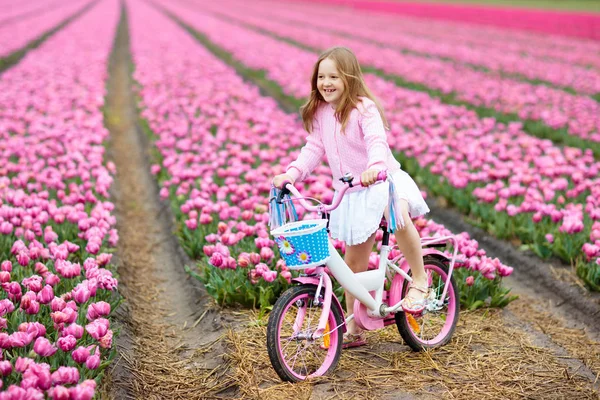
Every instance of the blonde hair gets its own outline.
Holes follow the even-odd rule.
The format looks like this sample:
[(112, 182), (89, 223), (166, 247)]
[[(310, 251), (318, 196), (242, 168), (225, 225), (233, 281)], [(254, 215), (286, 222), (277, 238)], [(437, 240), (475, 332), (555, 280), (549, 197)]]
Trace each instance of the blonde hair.
[(386, 129), (390, 129), (382, 108), (365, 83), (361, 69), (357, 59), (353, 52), (349, 49), (345, 47), (334, 47), (327, 50), (320, 55), (314, 67), (311, 80), (311, 92), (308, 100), (300, 109), (304, 127), (307, 132), (312, 132), (312, 126), (316, 111), (321, 103), (325, 101), (317, 88), (318, 72), (320, 64), (323, 60), (328, 59), (332, 60), (336, 65), (338, 71), (344, 85), (344, 90), (335, 111), (335, 117), (341, 124), (341, 132), (345, 130), (352, 110), (355, 109), (360, 101), (359, 97), (365, 97), (374, 101), (380, 114)]

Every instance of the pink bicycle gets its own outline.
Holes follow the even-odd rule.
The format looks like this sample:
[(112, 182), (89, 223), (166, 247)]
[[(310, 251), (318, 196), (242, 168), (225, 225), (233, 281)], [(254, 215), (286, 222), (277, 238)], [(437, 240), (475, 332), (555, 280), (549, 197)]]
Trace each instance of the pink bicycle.
[[(363, 330), (376, 330), (395, 322), (400, 334), (408, 346), (415, 351), (442, 346), (450, 341), (457, 324), (459, 315), (459, 290), (451, 275), (456, 262), (457, 250), (456, 239), (452, 236), (422, 238), (425, 269), (428, 276), (430, 290), (424, 311), (417, 316), (402, 312), (401, 302), (412, 280), (408, 264), (401, 255), (390, 260), (389, 234), (384, 220), (381, 225), (383, 236), (378, 269), (354, 274), (336, 250), (328, 237), (327, 218), (292, 222), (281, 226), (271, 232), (289, 269), (309, 269), (292, 281), (300, 284), (285, 291), (276, 302), (270, 314), (267, 329), (267, 348), (272, 365), (282, 380), (295, 382), (326, 374), (335, 369), (341, 354), (343, 338), (347, 323), (353, 319)], [(349, 173), (341, 180), (347, 184), (329, 206), (320, 203), (314, 207), (290, 184), (286, 184), (279, 194), (276, 201), (282, 203), (284, 195), (291, 193), (306, 210), (317, 212), (322, 216), (338, 207), (345, 192), (353, 183), (353, 177)], [(343, 288), (356, 297), (353, 313), (345, 318), (343, 308), (334, 293), (330, 273)], [(445, 247), (449, 242), (455, 246), (453, 256), (449, 258), (435, 247)], [(383, 171), (377, 179), (384, 182), (386, 175)]]

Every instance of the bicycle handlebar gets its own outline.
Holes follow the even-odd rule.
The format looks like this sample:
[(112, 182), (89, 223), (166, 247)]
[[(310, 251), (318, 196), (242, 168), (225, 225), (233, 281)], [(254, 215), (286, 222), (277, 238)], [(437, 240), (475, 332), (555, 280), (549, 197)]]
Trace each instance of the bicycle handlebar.
[[(282, 187), (286, 190), (281, 190), (277, 200), (280, 204), (284, 195), (287, 194), (286, 191), (294, 195), (294, 196), (307, 211), (318, 212), (330, 212), (338, 207), (346, 191), (353, 186), (353, 181), (350, 181), (338, 194), (334, 199), (333, 203), (329, 205), (320, 204), (316, 206), (312, 205), (305, 200), (297, 189), (289, 182), (283, 182)], [(376, 181), (381, 182), (386, 181), (387, 177), (387, 171), (383, 170), (378, 173)], [(369, 186), (362, 183), (362, 179), (360, 183), (363, 187)]]

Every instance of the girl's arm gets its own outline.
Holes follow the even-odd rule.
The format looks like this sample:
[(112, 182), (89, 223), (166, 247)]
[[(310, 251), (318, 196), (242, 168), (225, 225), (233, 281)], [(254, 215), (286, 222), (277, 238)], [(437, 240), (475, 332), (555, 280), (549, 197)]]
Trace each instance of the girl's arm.
[(300, 154), (297, 159), (288, 166), (286, 173), (294, 179), (294, 181), (302, 181), (320, 164), (325, 153), (319, 123), (315, 118), (312, 131), (307, 138), (307, 142), (301, 150)]
[(383, 121), (374, 102), (368, 100), (363, 102), (365, 109), (361, 114), (359, 121), (367, 148), (368, 160), (367, 170), (371, 169), (382, 170), (386, 169), (386, 163), (389, 147)]

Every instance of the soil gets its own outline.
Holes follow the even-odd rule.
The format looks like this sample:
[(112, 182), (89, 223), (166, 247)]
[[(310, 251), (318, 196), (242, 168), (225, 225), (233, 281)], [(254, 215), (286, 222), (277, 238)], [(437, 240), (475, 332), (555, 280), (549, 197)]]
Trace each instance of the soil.
[(159, 200), (157, 183), (150, 173), (150, 141), (139, 128), (133, 95), (126, 18), (120, 24), (110, 68), (105, 122), (111, 133), (108, 151), (117, 168), (116, 183), (113, 188), (120, 239), (117, 254), (120, 290), (126, 301), (116, 314), (121, 329), (116, 344), (119, 354), (108, 373), (100, 398), (195, 399), (227, 398), (288, 399), (371, 398), (394, 399), (471, 398), (565, 398), (573, 394), (579, 398), (599, 399), (600, 346), (597, 340), (600, 329), (598, 297), (590, 295), (572, 281), (556, 279), (553, 268), (564, 272), (563, 276), (572, 276), (570, 268), (554, 262), (543, 262), (466, 224), (458, 213), (432, 204), (432, 217), (454, 231), (468, 231), (492, 257), (498, 256), (506, 263), (515, 267), (514, 277), (505, 281), (520, 298), (504, 310), (481, 310), (463, 313), (453, 341), (444, 348), (431, 352), (413, 353), (402, 342), (394, 326), (368, 334), (369, 346), (343, 353), (340, 364), (333, 376), (294, 385), (281, 383), (269, 364), (265, 349), (265, 317), (254, 312), (218, 308), (200, 284), (184, 271), (184, 265), (191, 265), (176, 240), (173, 219), (169, 205)]
[(226, 333), (225, 324), (234, 322), (233, 314), (216, 309), (199, 282), (184, 271), (183, 265), (188, 262), (174, 235), (169, 205), (159, 201), (157, 184), (150, 173), (149, 151), (150, 145), (138, 127), (132, 87), (128, 34), (124, 18), (120, 24), (110, 65), (105, 122), (111, 133), (109, 153), (117, 168), (116, 182), (113, 191), (120, 238), (116, 256), (119, 276), (119, 289), (126, 301), (117, 314), (122, 330), (116, 342), (119, 355), (110, 374), (110, 387), (105, 388), (106, 397), (117, 398), (195, 399), (206, 398), (211, 393), (227, 386), (228, 379), (217, 380), (226, 369), (222, 339)]

